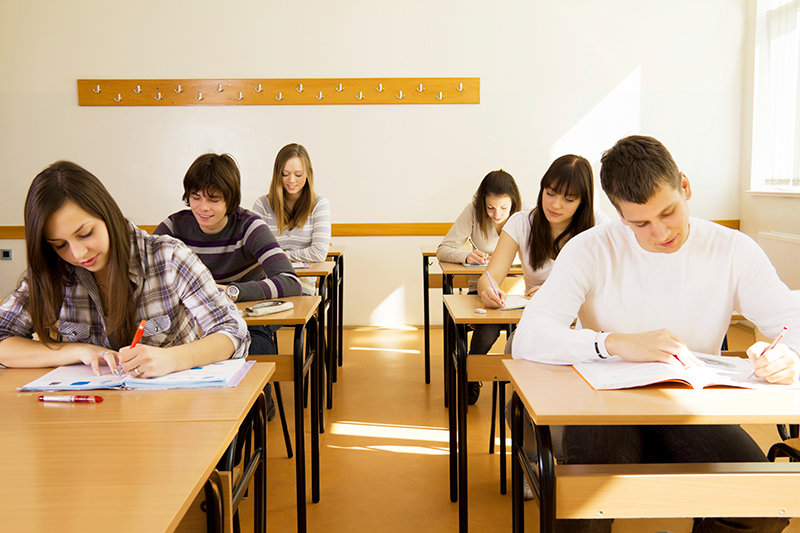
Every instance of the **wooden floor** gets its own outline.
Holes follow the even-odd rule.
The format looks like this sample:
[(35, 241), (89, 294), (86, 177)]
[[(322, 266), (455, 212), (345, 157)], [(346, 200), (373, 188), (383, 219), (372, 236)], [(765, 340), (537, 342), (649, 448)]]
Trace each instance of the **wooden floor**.
[[(424, 384), (423, 335), (421, 329), (395, 330), (357, 328), (344, 330), (344, 364), (335, 387), (334, 408), (326, 413), (326, 431), (321, 440), (321, 502), (308, 504), (308, 531), (314, 533), (367, 531), (386, 532), (454, 532), (458, 528), (457, 504), (449, 501), (447, 439), (447, 412), (443, 405), (441, 329), (432, 330), (432, 384)], [(470, 532), (511, 532), (511, 497), (499, 493), (499, 455), (487, 453), (491, 405), (491, 384), (485, 384), (479, 402), (469, 410), (469, 478)], [(272, 533), (296, 531), (295, 485), (294, 459), (286, 459), (278, 418), (268, 424), (268, 531)], [(636, 533), (668, 530), (674, 533), (688, 533), (691, 529), (691, 520), (662, 519), (658, 520), (617, 520), (613, 533)], [(774, 426), (747, 426), (748, 430), (765, 449), (779, 438)], [(526, 502), (526, 531), (538, 532), (538, 512), (536, 502)], [(250, 509), (245, 501), (242, 516), (242, 531), (252, 530)], [(291, 383), (283, 386), (285, 403), (292, 405)], [(800, 533), (800, 519), (795, 519), (785, 533)], [(288, 350), (290, 339), (287, 332), (281, 331), (281, 348)], [(731, 349), (736, 349), (737, 333), (733, 332)]]

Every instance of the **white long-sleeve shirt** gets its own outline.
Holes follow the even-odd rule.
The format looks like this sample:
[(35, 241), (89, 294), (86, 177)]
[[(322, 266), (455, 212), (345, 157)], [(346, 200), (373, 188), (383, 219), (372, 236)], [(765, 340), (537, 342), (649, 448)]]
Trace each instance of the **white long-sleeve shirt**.
[[(571, 364), (576, 362), (597, 360), (595, 340), (602, 344), (609, 333), (635, 334), (666, 328), (686, 342), (692, 351), (717, 354), (735, 309), (758, 326), (765, 335), (773, 338), (786, 325), (788, 331), (782, 342), (800, 352), (800, 294), (791, 291), (781, 282), (769, 260), (757, 244), (744, 234), (705, 220), (690, 218), (690, 234), (680, 250), (671, 254), (648, 252), (639, 245), (631, 229), (619, 220), (593, 228), (575, 237), (562, 249), (549, 277), (527, 306), (515, 334), (512, 357), (554, 364)], [(569, 326), (577, 315), (582, 329), (571, 330)]]

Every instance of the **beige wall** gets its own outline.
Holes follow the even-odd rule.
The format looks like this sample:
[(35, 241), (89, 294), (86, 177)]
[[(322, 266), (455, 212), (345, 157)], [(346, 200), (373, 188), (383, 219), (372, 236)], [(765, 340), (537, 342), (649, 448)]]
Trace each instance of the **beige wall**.
[[(21, 225), (23, 197), (34, 174), (58, 157), (82, 163), (104, 181), (133, 221), (152, 225), (180, 207), (181, 179), (192, 159), (206, 151), (228, 151), (236, 157), (242, 169), (245, 207), (266, 190), (275, 153), (287, 142), (301, 142), (309, 148), (317, 176), (317, 190), (331, 200), (333, 222), (452, 222), (469, 200), (482, 176), (501, 166), (516, 176), (527, 201), (534, 202), (541, 175), (554, 158), (568, 152), (583, 154), (596, 166), (601, 152), (627, 133), (646, 133), (662, 139), (693, 182), (692, 214), (711, 219), (739, 219), (745, 0), (675, 0), (668, 2), (561, 0), (557, 2), (454, 0), (375, 2), (360, 0), (279, 2), (246, 0), (210, 1), (1, 0), (0, 15), (0, 151), (3, 203), (0, 225)], [(338, 77), (480, 76), (482, 104), (467, 106), (333, 106), (145, 108), (89, 108), (77, 106), (76, 78), (197, 78)], [(335, 241), (347, 245), (346, 323), (379, 325), (422, 324), (419, 244), (436, 243), (436, 238), (348, 238)], [(23, 253), (16, 253), (13, 261), (0, 263), (0, 293), (9, 292), (24, 268)]]

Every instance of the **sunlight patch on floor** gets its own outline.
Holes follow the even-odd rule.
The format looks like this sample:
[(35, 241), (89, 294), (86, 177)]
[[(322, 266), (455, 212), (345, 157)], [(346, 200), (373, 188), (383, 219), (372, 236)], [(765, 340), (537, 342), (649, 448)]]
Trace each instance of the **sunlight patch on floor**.
[(331, 424), (330, 433), (336, 435), (382, 438), (404, 440), (430, 441), (433, 442), (449, 442), (449, 432), (447, 429), (391, 425), (377, 424), (366, 424), (350, 422), (335, 422)]

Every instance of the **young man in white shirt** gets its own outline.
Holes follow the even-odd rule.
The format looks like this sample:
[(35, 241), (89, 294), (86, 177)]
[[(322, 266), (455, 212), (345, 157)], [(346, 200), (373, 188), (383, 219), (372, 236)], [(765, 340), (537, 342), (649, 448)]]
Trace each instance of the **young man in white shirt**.
[[(767, 343), (756, 343), (747, 350), (757, 376), (773, 383), (795, 383), (800, 376), (800, 295), (791, 292), (781, 281), (761, 248), (746, 235), (710, 222), (689, 217), (688, 202), (693, 192), (688, 178), (678, 168), (668, 150), (654, 138), (634, 135), (620, 140), (602, 156), (601, 185), (622, 219), (587, 231), (571, 240), (563, 249), (547, 281), (527, 306), (514, 337), (513, 357), (553, 364), (568, 364), (617, 356), (630, 361), (655, 361), (678, 366), (700, 365), (691, 352), (718, 353), (734, 309), (742, 313), (769, 336), (776, 336), (785, 325), (789, 329), (782, 342), (759, 358)], [(566, 426), (563, 439), (565, 464), (608, 464), (650, 462), (754, 462), (767, 460), (756, 443), (738, 426)], [(725, 519), (696, 519), (693, 533), (754, 532), (781, 532), (788, 524), (788, 519)], [(611, 532), (612, 520), (558, 520), (556, 532)], [(569, 329), (576, 315), (580, 319), (581, 329)]]

